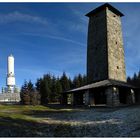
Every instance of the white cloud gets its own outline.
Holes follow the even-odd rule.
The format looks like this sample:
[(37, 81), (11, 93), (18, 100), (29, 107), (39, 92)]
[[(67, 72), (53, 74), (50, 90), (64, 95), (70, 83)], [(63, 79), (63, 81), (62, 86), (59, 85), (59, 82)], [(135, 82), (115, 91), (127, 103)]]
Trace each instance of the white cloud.
[(70, 8), (74, 15), (80, 19), (81, 21), (86, 23), (87, 21), (85, 16), (83, 15), (86, 15), (82, 12), (78, 10), (76, 10), (72, 8)]
[(45, 34), (47, 35), (42, 34), (38, 34), (28, 33), (21, 33), (25, 35), (34, 36), (45, 37), (57, 40), (59, 40), (63, 41), (68, 42), (82, 46), (85, 46), (86, 44), (73, 40), (68, 38), (56, 36), (52, 35), (49, 35)]
[(85, 13), (83, 12), (79, 9), (74, 8), (70, 6), (68, 7), (70, 11), (75, 18), (74, 20), (61, 21), (60, 25), (61, 24), (66, 23), (63, 25), (69, 27), (69, 30), (76, 31), (83, 33), (86, 33), (87, 29), (88, 20), (85, 16)]
[(19, 11), (14, 11), (14, 12), (6, 14), (0, 14), (0, 23), (8, 23), (20, 21), (25, 22), (32, 23), (36, 23), (40, 24), (47, 25), (47, 20), (44, 18), (43, 18), (36, 16), (31, 15), (18, 12)]
[(65, 23), (68, 25), (70, 25), (69, 28), (71, 30), (80, 32), (85, 34), (87, 32), (88, 26), (87, 28), (88, 23), (87, 22), (88, 20), (84, 23), (79, 22), (81, 21), (77, 22), (72, 21), (74, 22), (70, 21)]
[(60, 40), (68, 42), (82, 46), (86, 46), (85, 45), (84, 43), (77, 42), (79, 41), (74, 41), (74, 40), (63, 37), (55, 36), (47, 35), (45, 36), (53, 39)]

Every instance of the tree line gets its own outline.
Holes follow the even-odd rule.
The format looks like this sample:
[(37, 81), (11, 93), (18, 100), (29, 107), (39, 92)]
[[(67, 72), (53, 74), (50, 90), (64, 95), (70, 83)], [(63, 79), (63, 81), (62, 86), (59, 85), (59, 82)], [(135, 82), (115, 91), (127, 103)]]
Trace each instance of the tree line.
[[(21, 88), (21, 93), (20, 91), (21, 99), (21, 104), (28, 104), (26, 105), (32, 104), (30, 105), (42, 104), (42, 105), (55, 102), (61, 102), (62, 93), (66, 91), (75, 88), (79, 88), (77, 87), (83, 86), (87, 84), (87, 79), (86, 75), (83, 75), (79, 74), (72, 79), (65, 74), (67, 73), (64, 72), (61, 77), (57, 77), (49, 73), (44, 75), (43, 76), (42, 78), (38, 78), (35, 83), (34, 85), (31, 81), (30, 79), (27, 83), (27, 81), (25, 81)], [(134, 73), (133, 77), (128, 77), (126, 82), (137, 87), (140, 87), (140, 70), (138, 73)]]
[(86, 75), (83, 75), (79, 74), (72, 79), (71, 78), (67, 76), (65, 72), (64, 71), (61, 77), (57, 77), (49, 73), (44, 75), (43, 76), (42, 78), (38, 78), (35, 83), (34, 85), (31, 81), (31, 80), (27, 82), (28, 81), (25, 81), (21, 88), (20, 97), (21, 95), (21, 104), (25, 104), (27, 105), (32, 104), (30, 105), (42, 104), (42, 105), (55, 102), (55, 103), (58, 102), (60, 103), (61, 101), (62, 93), (68, 90), (79, 87), (85, 85), (86, 85), (87, 81), (86, 79), (87, 79)]
[(127, 80), (128, 83), (135, 86), (140, 88), (140, 70), (138, 73), (134, 73), (133, 77), (128, 77)]

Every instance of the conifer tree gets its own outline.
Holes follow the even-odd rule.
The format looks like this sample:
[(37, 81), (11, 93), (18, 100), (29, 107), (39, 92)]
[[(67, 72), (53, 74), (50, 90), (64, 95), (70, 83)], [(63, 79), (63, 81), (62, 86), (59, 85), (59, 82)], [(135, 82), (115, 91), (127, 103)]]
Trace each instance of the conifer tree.
[(41, 82), (42, 78), (38, 78), (35, 84), (36, 88), (37, 91), (40, 92), (41, 84)]
[(79, 87), (83, 85), (83, 78), (81, 74), (78, 74)]
[(59, 102), (60, 102), (61, 98), (62, 88), (61, 82), (60, 82), (59, 78), (57, 78), (56, 83), (56, 101)]
[(20, 94), (21, 98), (21, 104), (29, 105), (30, 103), (30, 96), (28, 88), (28, 84), (27, 81), (25, 81), (23, 87), (22, 85)]
[(34, 86), (32, 82), (31, 81), (30, 79), (27, 85), (29, 92), (33, 92), (34, 90)]
[(83, 75), (83, 81), (82, 86), (87, 84), (87, 79), (86, 75)]
[(136, 74), (135, 72), (132, 78), (128, 77), (127, 80), (128, 83), (133, 85), (137, 87), (140, 87), (140, 71)]
[(80, 82), (77, 76), (75, 76), (73, 80), (73, 88), (77, 88), (80, 87)]
[(132, 83), (131, 79), (128, 75), (127, 80), (127, 81), (130, 85)]
[(35, 89), (33, 83), (32, 84), (31, 79), (29, 82), (25, 81), (23, 86), (22, 86), (20, 94), (21, 96), (21, 104), (28, 105), (36, 105), (40, 104), (40, 96), (39, 92), (35, 91)]
[(54, 75), (51, 80), (51, 92), (49, 96), (49, 101), (51, 102), (55, 102), (56, 100), (56, 91), (57, 93), (56, 88), (56, 79)]
[(65, 72), (63, 72), (63, 74), (60, 79), (60, 80), (62, 87), (62, 91), (64, 92), (70, 89), (70, 81), (68, 79), (68, 77), (67, 77)]

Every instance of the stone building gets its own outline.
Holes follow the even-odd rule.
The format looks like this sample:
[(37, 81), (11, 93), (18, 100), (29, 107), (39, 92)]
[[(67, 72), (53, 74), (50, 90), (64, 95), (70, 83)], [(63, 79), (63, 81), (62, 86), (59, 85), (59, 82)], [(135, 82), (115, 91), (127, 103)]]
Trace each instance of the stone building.
[(98, 105), (117, 106), (125, 104), (131, 104), (135, 103), (135, 96), (134, 89), (136, 88), (126, 83), (126, 76), (125, 67), (124, 54), (123, 41), (121, 25), (121, 18), (123, 15), (121, 12), (109, 4), (105, 4), (90, 12), (86, 15), (89, 19), (88, 33), (87, 52), (87, 77), (88, 85), (71, 90), (63, 93), (63, 104), (82, 105)]
[(0, 94), (0, 103), (16, 103), (20, 102), (20, 93), (18, 92), (16, 93), (6, 93)]

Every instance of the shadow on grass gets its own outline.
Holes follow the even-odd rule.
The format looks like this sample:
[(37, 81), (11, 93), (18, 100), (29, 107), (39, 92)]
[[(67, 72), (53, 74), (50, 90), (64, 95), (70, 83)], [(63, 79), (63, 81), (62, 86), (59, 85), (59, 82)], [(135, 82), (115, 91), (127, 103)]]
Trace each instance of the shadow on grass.
[(27, 121), (20, 119), (15, 119), (8, 117), (1, 117), (0, 120), (0, 137), (59, 137), (64, 137), (68, 136), (69, 137), (73, 135), (70, 132), (71, 129), (69, 125), (63, 125), (51, 124), (42, 123), (31, 121)]
[(106, 133), (104, 133), (104, 128), (103, 126), (102, 130), (100, 126), (88, 125), (76, 126), (72, 126), (68, 124), (51, 124), (35, 122), (31, 121), (27, 121), (20, 119), (15, 119), (8, 117), (1, 117), (0, 120), (0, 137), (107, 137), (119, 136), (119, 132), (115, 131), (117, 132), (117, 135), (113, 134), (112, 131), (110, 131), (113, 127), (117, 127), (115, 125), (111, 124), (107, 124), (106, 128), (108, 128), (108, 132)]

